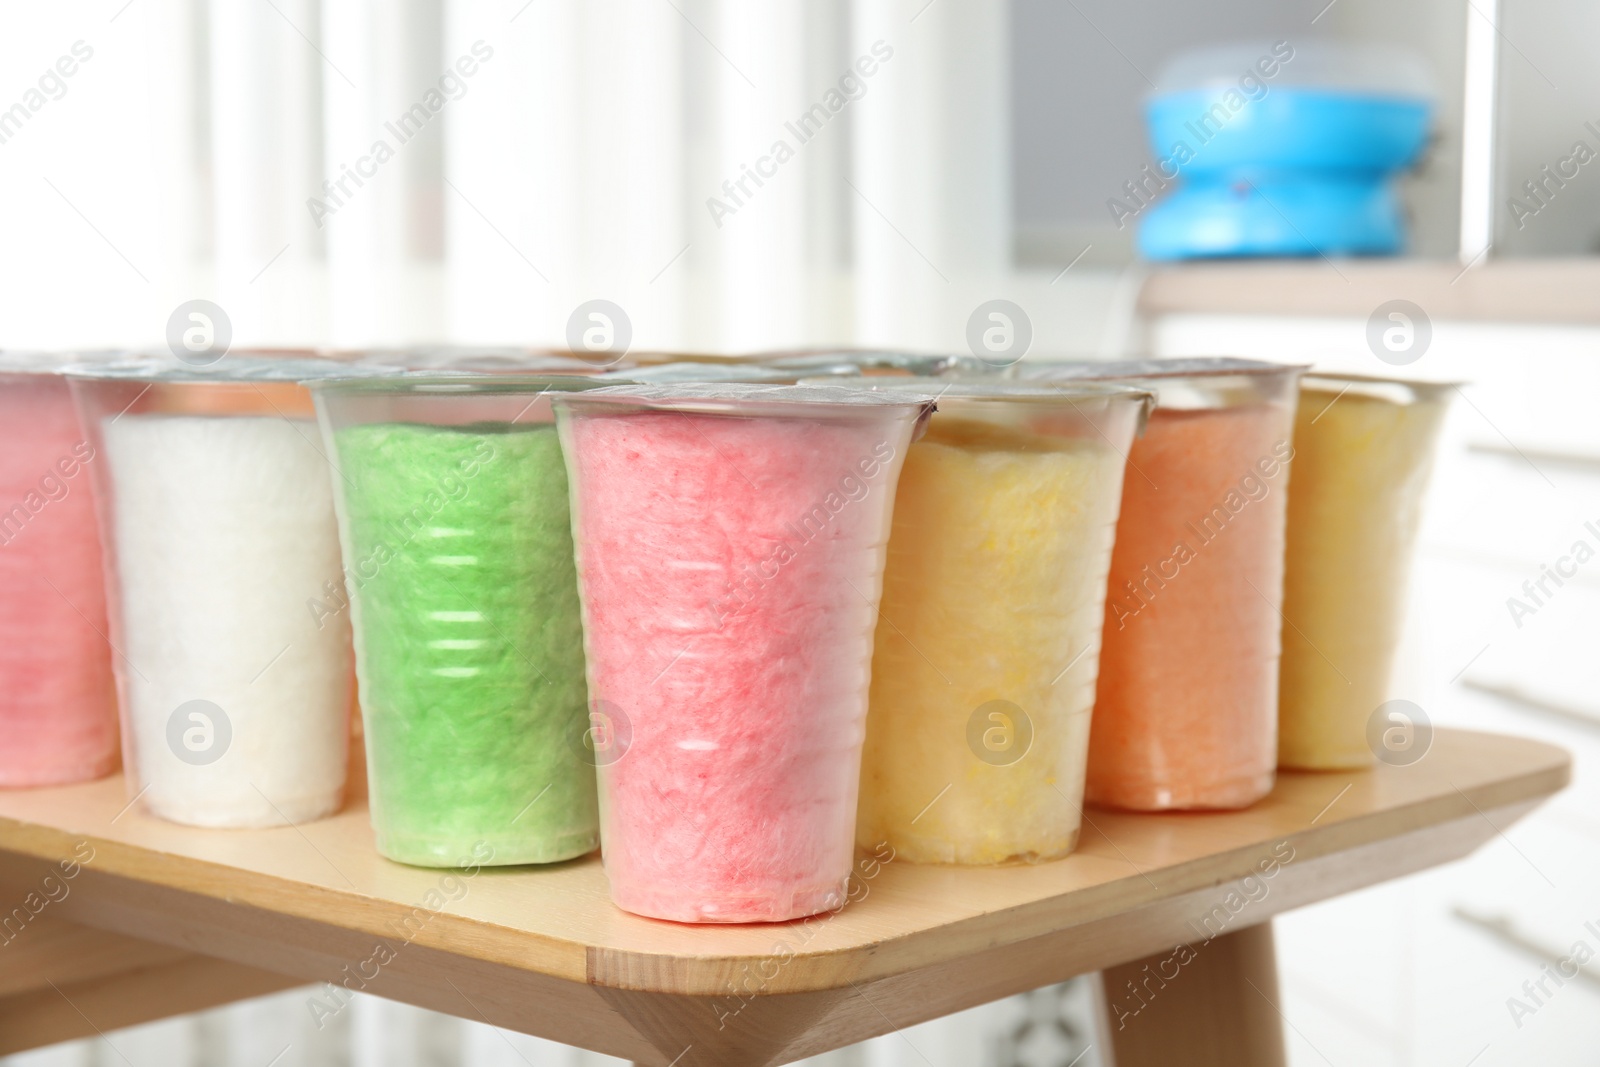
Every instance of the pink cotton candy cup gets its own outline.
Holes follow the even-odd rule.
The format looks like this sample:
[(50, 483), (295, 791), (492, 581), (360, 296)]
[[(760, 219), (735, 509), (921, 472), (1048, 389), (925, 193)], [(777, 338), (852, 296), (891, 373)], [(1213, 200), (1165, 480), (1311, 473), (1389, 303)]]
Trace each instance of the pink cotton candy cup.
[(88, 780), (108, 775), (118, 763), (118, 737), (114, 685), (106, 632), (106, 611), (100, 547), (89, 470), (97, 456), (81, 431), (67, 383), (48, 368), (48, 360), (15, 372), (0, 356), (0, 787), (32, 787)]
[(554, 398), (569, 473), (600, 799), (602, 849), (614, 903), (635, 914), (687, 922), (784, 921), (843, 906), (851, 862), (870, 663), (895, 488), (906, 449), (932, 407), (926, 399), (823, 387), (737, 385), (608, 387)]

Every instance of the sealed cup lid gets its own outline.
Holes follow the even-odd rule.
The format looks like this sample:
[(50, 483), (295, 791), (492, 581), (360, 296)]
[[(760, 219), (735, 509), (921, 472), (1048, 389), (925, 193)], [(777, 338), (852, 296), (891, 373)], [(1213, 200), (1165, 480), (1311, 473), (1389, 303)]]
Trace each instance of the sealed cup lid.
[(312, 379), (300, 379), (316, 394), (357, 394), (375, 396), (432, 396), (498, 394), (536, 395), (548, 392), (592, 390), (606, 384), (616, 384), (620, 377), (604, 384), (598, 376), (518, 374), (502, 375), (474, 374), (440, 374), (414, 371), (401, 374), (355, 375), (341, 374)]
[(1348, 394), (1400, 404), (1431, 403), (1447, 399), (1450, 392), (1465, 383), (1451, 381), (1439, 382), (1426, 382), (1357, 374), (1314, 372), (1305, 375), (1300, 381), (1301, 391), (1342, 396)]
[(852, 376), (860, 374), (860, 368), (852, 364), (822, 361), (818, 365), (798, 368), (778, 364), (689, 362), (656, 364), (618, 371), (609, 371), (598, 378), (613, 382), (629, 381), (644, 383), (707, 383), (730, 382), (792, 384), (803, 377), (822, 376)]
[(669, 411), (751, 418), (858, 418), (876, 411), (879, 415), (905, 415), (922, 420), (935, 409), (931, 393), (915, 391), (905, 395), (827, 385), (776, 385), (737, 383), (685, 383), (608, 386), (554, 398), (558, 410), (588, 409), (585, 414), (623, 414), (641, 411)]
[[(493, 375), (530, 373), (535, 374), (593, 374), (598, 368), (574, 356), (546, 349), (529, 349), (507, 346), (427, 345), (393, 349), (373, 349), (354, 353), (354, 362), (403, 367), (407, 370), (448, 375), (453, 374), (481, 373)], [(353, 353), (341, 353), (348, 361)]]
[(552, 400), (556, 395), (602, 387), (593, 375), (515, 373), (506, 375), (412, 373), (399, 376), (324, 378), (303, 383), (329, 428), (335, 431), (355, 424), (398, 423), (444, 427), (484, 427), (494, 424), (529, 427), (553, 424)]
[(630, 364), (644, 366), (683, 363), (734, 364), (751, 361), (745, 357), (733, 354), (723, 353), (676, 351), (643, 349), (629, 351), (627, 358)]
[(50, 351), (10, 349), (0, 351), (0, 374), (31, 374), (58, 375), (77, 365), (94, 365), (111, 362), (124, 357), (124, 352), (117, 350)]
[(1022, 380), (1042, 382), (1121, 381), (1147, 385), (1157, 394), (1158, 408), (1198, 410), (1277, 400), (1290, 392), (1306, 366), (1224, 357), (1193, 357), (1189, 358), (1110, 361), (1041, 362), (1017, 364), (1017, 374)]
[(310, 358), (280, 358), (232, 355), (208, 366), (191, 365), (170, 357), (134, 356), (103, 362), (77, 362), (64, 370), (70, 377), (168, 383), (192, 382), (217, 384), (260, 382), (304, 383), (331, 378), (396, 376), (402, 372), (396, 367)]
[(1026, 362), (1018, 365), (1018, 375), (1024, 379), (1071, 380), (1107, 380), (1257, 374), (1280, 374), (1294, 369), (1304, 370), (1306, 365), (1294, 365), (1229, 357), (1184, 357), (1186, 358), (1101, 361)]
[(855, 368), (857, 372), (870, 376), (887, 374), (927, 377), (940, 377), (953, 374), (979, 375), (996, 372), (986, 364), (972, 356), (902, 352), (870, 349), (825, 348), (821, 349), (761, 353), (754, 358), (769, 366), (806, 371), (808, 376), (833, 373), (830, 366), (843, 365)]
[(982, 380), (862, 377), (843, 379), (803, 379), (801, 385), (829, 386), (883, 393), (907, 393), (928, 395), (936, 400), (981, 400), (1050, 403), (1065, 403), (1075, 398), (1153, 400), (1152, 391), (1137, 386), (1115, 382), (1088, 381), (1074, 382), (1070, 386), (1011, 380)]
[(930, 394), (945, 418), (962, 418), (985, 423), (1034, 425), (1041, 419), (1056, 425), (1059, 434), (1063, 419), (1097, 425), (1112, 411), (1134, 412), (1131, 434), (1141, 434), (1156, 397), (1150, 390), (1131, 385), (1099, 382), (1033, 383), (1002, 380), (967, 380), (864, 377), (842, 380), (838, 385), (882, 394)]

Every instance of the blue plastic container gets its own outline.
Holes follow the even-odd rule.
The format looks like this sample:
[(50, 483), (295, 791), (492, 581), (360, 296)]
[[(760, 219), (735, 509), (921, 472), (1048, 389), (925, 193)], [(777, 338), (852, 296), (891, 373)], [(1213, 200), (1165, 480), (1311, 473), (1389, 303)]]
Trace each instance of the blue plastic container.
[(1147, 259), (1164, 260), (1206, 257), (1396, 254), (1405, 248), (1404, 214), (1393, 179), (1416, 160), (1428, 142), (1433, 109), (1417, 64), (1393, 50), (1369, 47), (1303, 49), (1297, 54), (1280, 41), (1276, 57), (1269, 47), (1213, 49), (1181, 57), (1162, 77), (1171, 90), (1152, 96), (1145, 107), (1156, 172), (1179, 186), (1140, 214), (1139, 250)]
[(1350, 171), (1319, 174), (1285, 172), (1236, 177), (1187, 179), (1177, 192), (1149, 209), (1141, 221), (1137, 244), (1142, 255), (1155, 261), (1213, 257), (1396, 255), (1405, 249), (1405, 226), (1402, 206), (1388, 175)]

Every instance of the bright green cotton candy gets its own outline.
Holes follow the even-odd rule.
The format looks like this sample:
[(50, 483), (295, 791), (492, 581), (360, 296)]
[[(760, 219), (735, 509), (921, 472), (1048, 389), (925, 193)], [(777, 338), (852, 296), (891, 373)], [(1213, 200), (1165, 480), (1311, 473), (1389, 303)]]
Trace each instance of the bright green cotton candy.
[(564, 464), (553, 426), (516, 428), (375, 424), (352, 426), (336, 434), (345, 503), (347, 569), (356, 592), (354, 622), (373, 821), (378, 851), (393, 860), (425, 866), (553, 862), (582, 855), (598, 845), (594, 768), (579, 755), (587, 721), (583, 647)]

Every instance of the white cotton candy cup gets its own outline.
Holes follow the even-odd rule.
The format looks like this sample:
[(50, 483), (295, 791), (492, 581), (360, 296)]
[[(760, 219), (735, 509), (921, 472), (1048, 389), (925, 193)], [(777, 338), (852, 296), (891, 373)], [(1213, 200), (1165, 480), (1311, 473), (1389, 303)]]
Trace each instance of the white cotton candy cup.
[[(204, 827), (269, 827), (318, 819), (340, 809), (345, 786), (353, 692), (352, 650), (331, 479), (307, 396), (291, 379), (252, 380), (249, 368), (234, 368), (235, 377), (195, 383), (182, 371), (175, 380), (73, 378), (74, 395), (100, 455), (98, 487), (128, 792), (154, 814), (169, 821)], [(256, 373), (289, 375), (292, 370), (276, 365)]]

